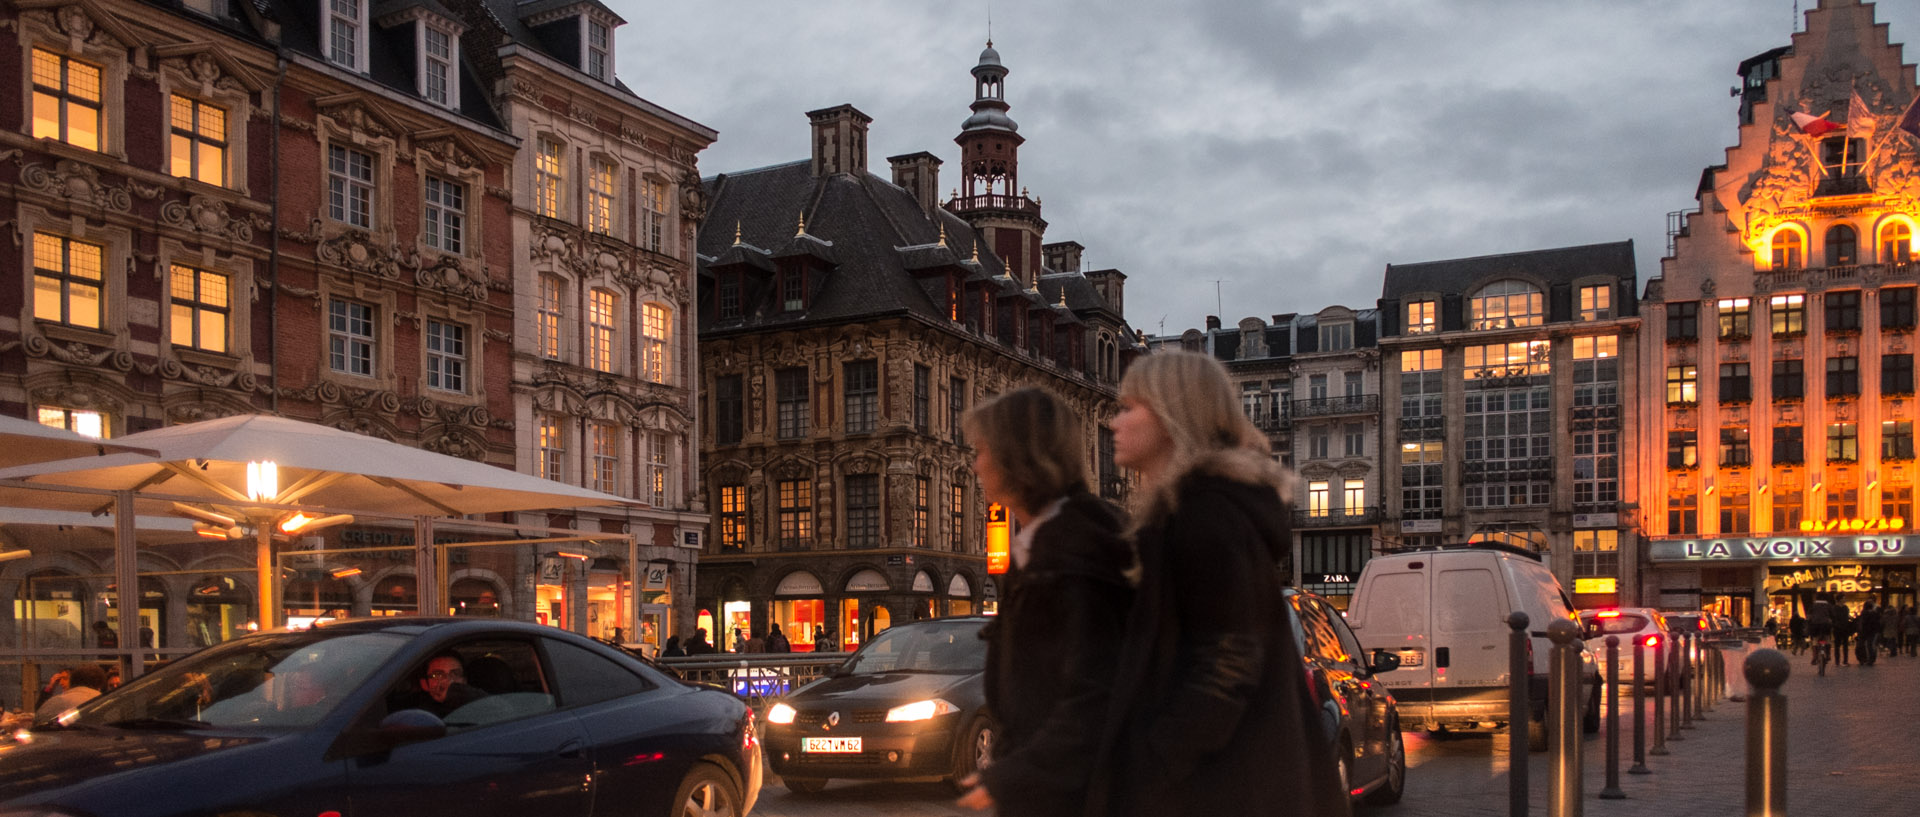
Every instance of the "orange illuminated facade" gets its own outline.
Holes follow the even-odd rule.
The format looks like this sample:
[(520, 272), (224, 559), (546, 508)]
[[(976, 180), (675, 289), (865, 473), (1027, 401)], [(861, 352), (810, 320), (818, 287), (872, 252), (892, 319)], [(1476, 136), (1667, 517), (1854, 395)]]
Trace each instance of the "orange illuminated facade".
[[(1671, 216), (1669, 253), (1646, 288), (1641, 308), (1649, 338), (1641, 365), (1653, 387), (1643, 391), (1638, 443), (1648, 452), (1639, 503), (1648, 544), (1642, 602), (1670, 609), (1715, 609), (1748, 626), (1787, 618), (1815, 592), (1835, 592), (1848, 603), (1912, 605), (1920, 538), (1908, 545), (1916, 479), (1914, 362), (1920, 272), (1912, 237), (1920, 211), (1920, 139), (1895, 128), (1916, 93), (1915, 73), (1868, 4), (1825, 0), (1789, 44), (1743, 62), (1738, 141), (1700, 180), (1696, 210)], [(1811, 137), (1794, 126), (1793, 113), (1827, 114), (1844, 129)], [(1847, 577), (1829, 586), (1787, 579), (1812, 565)]]

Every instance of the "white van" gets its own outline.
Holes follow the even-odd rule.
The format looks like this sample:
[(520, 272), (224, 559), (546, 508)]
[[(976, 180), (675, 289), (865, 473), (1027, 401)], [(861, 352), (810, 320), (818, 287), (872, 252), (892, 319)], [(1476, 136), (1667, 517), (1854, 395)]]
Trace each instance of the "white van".
[[(1346, 620), (1365, 648), (1385, 650), (1401, 657), (1400, 670), (1378, 676), (1398, 700), (1401, 725), (1410, 728), (1459, 730), (1497, 728), (1508, 720), (1510, 612), (1518, 610), (1528, 614), (1531, 654), (1529, 744), (1536, 750), (1544, 750), (1550, 647), (1546, 627), (1553, 618), (1576, 620), (1570, 601), (1554, 576), (1535, 553), (1509, 546), (1478, 544), (1424, 548), (1375, 557), (1364, 566)], [(1593, 657), (1582, 641), (1575, 639), (1582, 652), (1583, 731), (1591, 733), (1599, 729), (1599, 682)]]

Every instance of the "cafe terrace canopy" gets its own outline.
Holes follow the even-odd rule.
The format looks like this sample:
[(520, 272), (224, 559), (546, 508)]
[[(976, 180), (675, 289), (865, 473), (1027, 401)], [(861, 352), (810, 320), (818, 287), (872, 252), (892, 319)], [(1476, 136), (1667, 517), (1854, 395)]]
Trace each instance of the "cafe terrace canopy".
[(51, 461), (124, 452), (153, 454), (148, 450), (131, 447), (88, 437), (20, 418), (0, 416), (0, 468), (8, 468)]

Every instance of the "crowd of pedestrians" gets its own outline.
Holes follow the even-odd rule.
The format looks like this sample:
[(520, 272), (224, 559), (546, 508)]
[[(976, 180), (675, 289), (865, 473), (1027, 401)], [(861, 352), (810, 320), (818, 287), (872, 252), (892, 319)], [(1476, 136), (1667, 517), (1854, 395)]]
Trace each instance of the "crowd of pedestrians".
[(1879, 657), (1920, 657), (1920, 611), (1912, 606), (1896, 606), (1890, 603), (1876, 605), (1871, 599), (1862, 603), (1857, 612), (1830, 594), (1818, 594), (1803, 615), (1797, 607), (1784, 626), (1775, 618), (1768, 618), (1764, 629), (1774, 638), (1776, 647), (1802, 655), (1817, 641), (1825, 639), (1832, 645), (1832, 658), (1839, 665), (1875, 666)]

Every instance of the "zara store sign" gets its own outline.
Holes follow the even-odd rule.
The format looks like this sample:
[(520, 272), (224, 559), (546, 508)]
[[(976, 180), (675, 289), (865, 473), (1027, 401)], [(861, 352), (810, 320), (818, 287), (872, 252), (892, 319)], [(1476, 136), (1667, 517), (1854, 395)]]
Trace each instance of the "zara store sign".
[(1756, 538), (1706, 540), (1659, 540), (1649, 543), (1649, 558), (1656, 562), (1741, 561), (1785, 559), (1856, 559), (1912, 558), (1920, 555), (1920, 543), (1909, 537), (1864, 536), (1860, 537), (1824, 537)]

